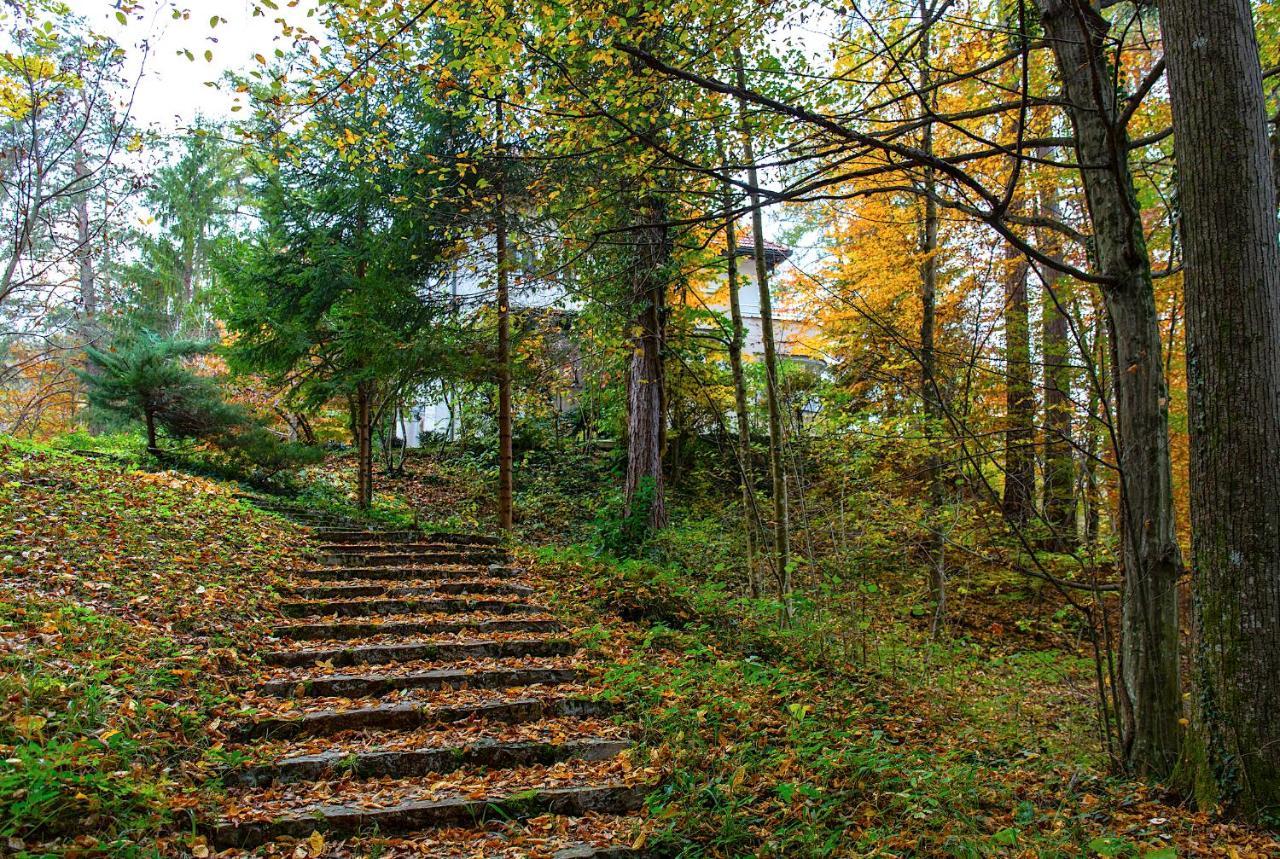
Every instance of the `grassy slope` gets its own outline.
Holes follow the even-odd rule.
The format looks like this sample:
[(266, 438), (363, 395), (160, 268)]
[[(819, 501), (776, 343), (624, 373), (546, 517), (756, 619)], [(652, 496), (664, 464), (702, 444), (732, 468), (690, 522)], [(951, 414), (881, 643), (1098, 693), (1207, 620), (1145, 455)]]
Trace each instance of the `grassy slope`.
[(54, 855), (77, 850), (115, 855), (174, 855), (191, 813), (208, 799), (199, 785), (218, 758), (219, 727), (233, 715), (226, 710), (237, 674), (248, 665), (248, 645), (270, 615), (271, 585), (296, 562), (290, 553), (296, 539), (291, 526), (237, 503), (227, 485), (172, 472), (148, 473), (110, 459), (91, 459), (0, 438), (0, 843), (22, 855)]
[[(1069, 617), (1033, 589), (979, 588), (957, 602), (952, 635), (940, 643), (929, 640), (926, 619), (916, 617), (892, 553), (878, 582), (868, 579), (856, 605), (836, 599), (806, 607), (804, 622), (791, 631), (779, 631), (775, 606), (736, 598), (722, 579), (735, 539), (704, 519), (680, 518), (659, 542), (656, 561), (614, 562), (579, 544), (547, 549), (546, 541), (567, 542), (587, 534), (609, 478), (576, 467), (525, 471), (517, 503), (528, 545), (522, 558), (553, 585), (560, 611), (577, 612), (585, 625), (599, 623), (596, 640), (614, 659), (610, 683), (641, 723), (645, 739), (671, 775), (651, 804), (657, 825), (648, 844), (682, 856), (1006, 856), (1233, 857), (1259, 859), (1280, 856), (1280, 841), (1170, 805), (1157, 789), (1110, 776), (1095, 726), (1092, 660), (1076, 641)], [(491, 480), (475, 470), (455, 476), (438, 463), (421, 462), (399, 489), (423, 518), (464, 509), (474, 522), (491, 517)]]

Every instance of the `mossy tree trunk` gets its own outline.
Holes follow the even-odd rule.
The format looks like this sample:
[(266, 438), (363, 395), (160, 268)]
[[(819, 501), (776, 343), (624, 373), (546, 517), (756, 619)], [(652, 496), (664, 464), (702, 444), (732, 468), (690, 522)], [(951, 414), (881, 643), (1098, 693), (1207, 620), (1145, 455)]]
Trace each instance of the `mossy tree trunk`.
[(1194, 565), (1195, 693), (1194, 728), (1189, 744), (1196, 796), (1206, 808), (1221, 807), (1262, 820), (1280, 814), (1280, 584), (1280, 248), (1277, 244), (1277, 201), (1268, 141), (1259, 54), (1249, 0), (1161, 0), (1160, 7), (1172, 101), (1185, 259), (1186, 332), (1191, 445), (1191, 507)]

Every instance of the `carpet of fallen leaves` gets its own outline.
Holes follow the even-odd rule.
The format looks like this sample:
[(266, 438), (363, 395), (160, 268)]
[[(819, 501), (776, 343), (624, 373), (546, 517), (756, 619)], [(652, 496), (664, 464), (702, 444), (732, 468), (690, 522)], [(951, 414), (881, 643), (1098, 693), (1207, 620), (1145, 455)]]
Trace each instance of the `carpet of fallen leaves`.
[[(650, 841), (662, 853), (705, 856), (1085, 857), (1273, 859), (1280, 856), (1280, 843), (1270, 834), (1189, 810), (1159, 788), (1115, 777), (1106, 770), (1097, 737), (1089, 734), (1091, 706), (1086, 668), (1073, 653), (1020, 652), (1016, 641), (1001, 638), (1000, 648), (948, 664), (935, 653), (930, 666), (901, 657), (894, 671), (854, 665), (842, 670), (787, 651), (813, 645), (807, 637), (755, 649), (744, 630), (769, 621), (749, 617), (741, 606), (721, 605), (710, 618), (687, 618), (679, 630), (653, 621), (623, 622), (609, 611), (636, 602), (624, 589), (635, 581), (585, 551), (526, 551), (521, 558), (558, 598), (555, 610), (577, 614), (581, 623), (602, 622), (594, 638), (611, 665), (602, 682), (626, 703), (668, 778), (650, 802), (659, 830)], [(660, 616), (689, 600), (659, 583), (648, 599)], [(932, 678), (900, 676), (929, 672)]]
[(190, 825), (190, 815), (208, 801), (199, 785), (216, 761), (220, 725), (230, 720), (231, 693), (253, 660), (246, 655), (273, 615), (273, 586), (304, 562), (293, 553), (298, 543), (296, 528), (240, 504), (226, 485), (178, 473), (141, 471), (106, 458), (91, 458), (0, 439), (0, 850), (20, 855), (168, 855), (165, 834)]

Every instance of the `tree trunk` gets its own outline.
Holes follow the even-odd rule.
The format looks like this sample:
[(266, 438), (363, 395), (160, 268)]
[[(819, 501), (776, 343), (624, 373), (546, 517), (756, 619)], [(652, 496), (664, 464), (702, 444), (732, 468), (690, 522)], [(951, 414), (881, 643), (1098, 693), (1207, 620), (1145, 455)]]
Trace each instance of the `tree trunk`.
[[(783, 455), (784, 446), (782, 409), (777, 350), (773, 321), (771, 295), (763, 234), (762, 212), (753, 142), (744, 103), (739, 102), (744, 155), (747, 163), (749, 197), (752, 206), (753, 252), (759, 297), (766, 378), (766, 391), (769, 431), (769, 452), (774, 514), (774, 561), (780, 597), (788, 620), (793, 612), (791, 598), (793, 587), (790, 565), (788, 493)], [(736, 54), (738, 84), (741, 89), (746, 89), (746, 79), (740, 54)]]
[(1219, 806), (1260, 819), (1280, 807), (1280, 725), (1275, 708), (1280, 700), (1280, 249), (1277, 245), (1277, 201), (1269, 149), (1259, 55), (1249, 0), (1161, 0), (1160, 7), (1172, 102), (1185, 260), (1186, 330), (1191, 448), (1191, 508), (1194, 566), (1195, 675), (1198, 682), (1190, 747), (1196, 797), (1207, 809)]
[(155, 413), (153, 409), (149, 408), (145, 410), (145, 424), (146, 428), (148, 452), (155, 456), (159, 454)]
[[(80, 310), (78, 324), (80, 340), (84, 345), (97, 345), (99, 334), (97, 321), (98, 307), (97, 287), (92, 257), (90, 216), (87, 189), (76, 194), (74, 207), (77, 243), (74, 255), (77, 266)], [(74, 146), (73, 172), (77, 183), (88, 182), (89, 172), (82, 139), (77, 136)], [(85, 373), (94, 376), (98, 375), (99, 369), (95, 362), (85, 354), (83, 368)], [(90, 434), (97, 435), (102, 429), (100, 420), (94, 417), (91, 409), (87, 428)]]
[[(496, 274), (497, 288), (497, 353), (499, 456), (499, 480), (498, 505), (499, 527), (505, 532), (513, 528), (513, 453), (512, 430), (512, 381), (510, 343), (510, 312), (509, 303), (507, 229), (504, 194), (505, 163), (497, 183), (495, 213)], [(495, 108), (497, 125), (501, 136), (502, 104), (498, 99)], [(499, 158), (504, 157), (503, 144), (499, 139)]]
[(728, 351), (734, 389), (740, 486), (742, 496), (745, 557), (748, 580), (751, 596), (758, 599), (762, 596), (762, 586), (756, 562), (755, 531), (755, 481), (750, 436), (750, 419), (742, 357), (745, 340), (745, 327), (742, 319), (737, 272), (737, 239), (730, 192), (727, 184), (725, 188), (726, 248), (731, 330)]
[(1003, 514), (1009, 523), (1017, 527), (1026, 526), (1034, 512), (1035, 472), (1035, 399), (1031, 374), (1030, 331), (1028, 316), (1027, 282), (1029, 267), (1023, 255), (1010, 245), (1005, 276), (1004, 316), (1006, 384), (1006, 415)]
[[(1070, 302), (1069, 287), (1064, 279), (1050, 268), (1044, 270), (1042, 313), (1042, 347), (1044, 368), (1043, 517), (1049, 529), (1048, 549), (1059, 552), (1070, 551), (1077, 544), (1077, 507), (1072, 439), (1073, 404), (1071, 396), (1072, 379), (1069, 307)], [(1054, 221), (1063, 219), (1056, 188), (1051, 186), (1041, 192), (1039, 203), (1043, 216)], [(1061, 239), (1046, 229), (1044, 245), (1049, 257), (1062, 260)], [(1044, 149), (1037, 154), (1047, 158), (1051, 153)]]
[(1175, 536), (1167, 420), (1167, 397), (1149, 259), (1133, 180), (1128, 163), (1128, 136), (1122, 124), (1114, 77), (1105, 53), (1109, 23), (1085, 0), (1036, 0), (1045, 32), (1055, 52), (1073, 125), (1075, 142), (1094, 235), (1099, 270), (1111, 280), (1102, 290), (1110, 325), (1116, 395), (1117, 458), (1121, 477), (1120, 531), (1124, 572), (1120, 664), (1121, 741), (1126, 764), (1138, 773), (1162, 777), (1170, 775), (1179, 750), (1181, 709), (1178, 650), (1179, 640), (1177, 587), (1183, 564)]
[(632, 351), (628, 381), (628, 408), (627, 463), (624, 516), (631, 517), (638, 493), (648, 497), (648, 526), (657, 530), (666, 524), (662, 459), (665, 442), (664, 345), (666, 278), (671, 248), (665, 221), (665, 208), (660, 199), (650, 195), (640, 210), (640, 221), (632, 231), (635, 244), (632, 277), (632, 294), (637, 313), (632, 326)]
[(357, 453), (357, 506), (365, 511), (371, 507), (373, 491), (373, 462), (371, 418), (372, 414), (370, 382), (357, 383), (356, 394), (356, 405), (354, 418)]
[[(1090, 552), (1096, 552), (1101, 522), (1102, 497), (1098, 476), (1099, 459), (1105, 446), (1104, 431), (1104, 405), (1098, 385), (1091, 384), (1087, 408), (1088, 414), (1086, 432), (1082, 495), (1084, 511), (1084, 538)], [(1093, 321), (1093, 332), (1091, 351), (1095, 377), (1102, 384), (1107, 384), (1110, 379), (1109, 362), (1110, 348), (1107, 340), (1106, 329), (1100, 316), (1096, 316)]]
[[(921, 227), (921, 295), (920, 364), (927, 479), (929, 484), (928, 539), (930, 560), (928, 584), (930, 599), (934, 606), (932, 629), (935, 634), (945, 620), (947, 605), (947, 582), (944, 542), (939, 517), (945, 498), (941, 461), (936, 448), (935, 434), (943, 414), (940, 389), (936, 377), (935, 335), (936, 323), (937, 259), (939, 228), (939, 217), (936, 199), (936, 175), (932, 166), (923, 169), (924, 212)], [(921, 0), (919, 7), (922, 31), (919, 41), (920, 84), (922, 92), (932, 93), (930, 16), (926, 0)], [(932, 122), (925, 122), (922, 131), (921, 149), (928, 155), (933, 155), (934, 137)], [(922, 96), (924, 110), (933, 111), (933, 95)]]

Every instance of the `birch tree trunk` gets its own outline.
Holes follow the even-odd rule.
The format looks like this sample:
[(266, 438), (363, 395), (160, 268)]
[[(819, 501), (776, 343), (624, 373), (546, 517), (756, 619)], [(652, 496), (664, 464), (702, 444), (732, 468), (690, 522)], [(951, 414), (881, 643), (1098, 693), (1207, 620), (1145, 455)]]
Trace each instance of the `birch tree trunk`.
[(1093, 233), (1098, 267), (1111, 282), (1102, 290), (1111, 332), (1121, 504), (1119, 523), (1124, 571), (1120, 657), (1121, 745), (1126, 764), (1135, 772), (1163, 778), (1171, 774), (1179, 751), (1181, 706), (1179, 669), (1178, 580), (1184, 568), (1175, 535), (1168, 433), (1167, 396), (1149, 258), (1128, 157), (1129, 144), (1115, 88), (1115, 78), (1105, 52), (1109, 22), (1086, 0), (1035, 0), (1064, 85)]
[(1194, 560), (1195, 702), (1190, 762), (1197, 798), (1205, 808), (1218, 807), (1260, 818), (1280, 807), (1280, 618), (1280, 248), (1277, 244), (1277, 202), (1268, 141), (1259, 54), (1249, 0), (1161, 0), (1160, 9), (1172, 102), (1185, 260), (1186, 333), (1191, 447), (1191, 510)]

